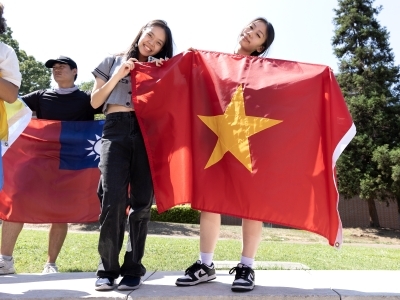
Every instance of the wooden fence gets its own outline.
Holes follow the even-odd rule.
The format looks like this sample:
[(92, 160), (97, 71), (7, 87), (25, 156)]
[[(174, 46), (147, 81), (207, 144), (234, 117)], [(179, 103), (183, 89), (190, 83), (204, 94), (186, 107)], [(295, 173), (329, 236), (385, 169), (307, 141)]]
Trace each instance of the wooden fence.
[[(339, 212), (342, 222), (344, 228), (357, 227), (369, 227), (369, 218), (367, 202), (356, 197), (348, 200), (340, 199), (339, 204)], [(395, 202), (390, 202), (389, 205), (376, 201), (376, 205), (381, 227), (395, 229), (400, 229), (400, 224), (397, 203)], [(241, 225), (241, 219), (234, 217), (222, 215), (221, 223), (224, 225)], [(283, 227), (271, 224), (265, 224), (265, 226), (278, 227)]]

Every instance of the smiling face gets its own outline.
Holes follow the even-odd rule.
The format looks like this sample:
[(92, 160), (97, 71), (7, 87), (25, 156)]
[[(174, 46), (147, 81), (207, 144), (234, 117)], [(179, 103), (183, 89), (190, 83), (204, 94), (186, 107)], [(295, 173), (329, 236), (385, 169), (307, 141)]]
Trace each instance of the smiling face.
[(245, 27), (240, 35), (238, 48), (236, 53), (244, 55), (250, 55), (253, 51), (262, 52), (264, 49), (263, 43), (267, 40), (267, 25), (263, 22), (258, 20), (251, 23)]
[(160, 52), (164, 45), (166, 41), (166, 34), (164, 29), (160, 27), (156, 26), (150, 26), (152, 27), (145, 28), (138, 42), (139, 54), (139, 61), (147, 61), (148, 56), (153, 56)]

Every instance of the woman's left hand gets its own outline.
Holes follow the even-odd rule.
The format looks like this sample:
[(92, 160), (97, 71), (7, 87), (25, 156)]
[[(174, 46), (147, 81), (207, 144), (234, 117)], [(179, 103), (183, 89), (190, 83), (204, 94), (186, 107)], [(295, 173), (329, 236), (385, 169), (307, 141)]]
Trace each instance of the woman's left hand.
[(151, 62), (155, 63), (157, 67), (158, 66), (162, 66), (164, 64), (162, 63), (168, 60), (168, 58), (163, 59), (163, 58), (158, 59), (154, 58), (153, 59)]

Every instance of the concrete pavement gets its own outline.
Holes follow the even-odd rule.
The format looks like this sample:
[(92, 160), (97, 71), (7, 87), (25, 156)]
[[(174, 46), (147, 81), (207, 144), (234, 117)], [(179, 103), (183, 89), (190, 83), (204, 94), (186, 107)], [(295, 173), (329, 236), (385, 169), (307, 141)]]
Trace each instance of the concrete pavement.
[(256, 270), (256, 287), (252, 292), (242, 293), (234, 293), (230, 289), (234, 276), (228, 274), (228, 270), (217, 270), (217, 280), (191, 287), (177, 287), (174, 283), (177, 277), (183, 275), (182, 271), (167, 272), (163, 271), (149, 271), (143, 278), (145, 283), (136, 291), (118, 291), (115, 287), (114, 291), (100, 292), (94, 290), (95, 273), (67, 273), (45, 274), (20, 274), (0, 276), (0, 299), (9, 300), (29, 299), (33, 300), (46, 299), (59, 300), (86, 299), (165, 299), (169, 300), (192, 299), (216, 299), (221, 300), (250, 299), (254, 300), (263, 299), (315, 299), (338, 300), (400, 299), (400, 271), (315, 271), (304, 268), (295, 270)]

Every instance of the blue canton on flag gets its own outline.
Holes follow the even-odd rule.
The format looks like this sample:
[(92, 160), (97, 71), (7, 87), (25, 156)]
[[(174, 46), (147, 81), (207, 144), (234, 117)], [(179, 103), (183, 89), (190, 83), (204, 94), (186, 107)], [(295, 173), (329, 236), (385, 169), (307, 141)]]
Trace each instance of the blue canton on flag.
[(61, 124), (60, 142), (61, 146), (60, 155), (60, 169), (69, 170), (80, 170), (90, 168), (97, 168), (99, 162), (101, 146), (101, 137), (104, 120), (100, 120), (98, 121), (66, 121)]

